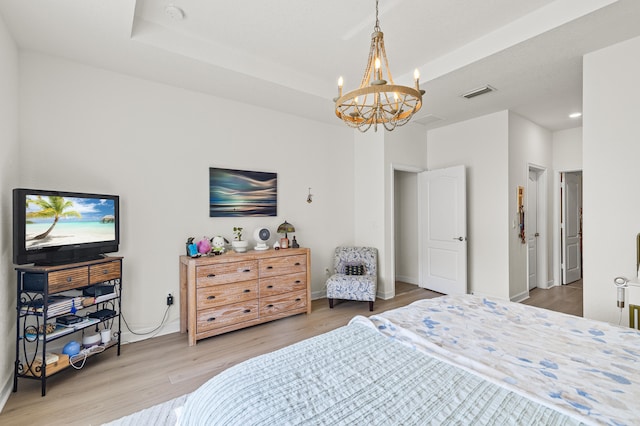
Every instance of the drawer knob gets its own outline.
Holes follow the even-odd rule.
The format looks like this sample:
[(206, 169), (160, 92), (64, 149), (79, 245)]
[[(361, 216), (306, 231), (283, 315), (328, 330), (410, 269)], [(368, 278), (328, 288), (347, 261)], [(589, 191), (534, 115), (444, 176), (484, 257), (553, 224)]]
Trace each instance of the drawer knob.
[(103, 272), (103, 274), (106, 274), (104, 275), (108, 274), (109, 270), (108, 269), (104, 269)]
[(298, 284), (302, 282), (299, 280), (297, 280), (296, 279), (295, 284)]
[(248, 309), (244, 310), (244, 313), (250, 313), (251, 311), (251, 309)]
[(273, 285), (268, 285), (267, 288), (269, 289), (273, 288)]
[(273, 266), (267, 266), (266, 270), (267, 269), (269, 270), (273, 269)]
[(72, 277), (67, 277), (66, 281), (68, 282), (72, 282)]
[(251, 290), (250, 289), (246, 289), (245, 288), (244, 293), (250, 293)]
[(297, 302), (301, 301), (301, 298), (296, 298), (295, 301)]
[(242, 272), (248, 273), (246, 272), (251, 272), (251, 269), (244, 269)]
[(212, 278), (216, 276), (216, 275), (212, 273), (213, 274), (208, 274), (207, 276), (208, 278)]
[(300, 262), (296, 262), (295, 265), (296, 266), (300, 266), (301, 265)]
[(213, 317), (211, 317), (206, 320), (209, 322), (211, 322), (215, 320), (217, 318)]
[(216, 296), (211, 295), (207, 297), (208, 300), (212, 300), (216, 298)]
[(270, 304), (265, 307), (270, 308), (271, 308), (275, 305), (272, 304)]

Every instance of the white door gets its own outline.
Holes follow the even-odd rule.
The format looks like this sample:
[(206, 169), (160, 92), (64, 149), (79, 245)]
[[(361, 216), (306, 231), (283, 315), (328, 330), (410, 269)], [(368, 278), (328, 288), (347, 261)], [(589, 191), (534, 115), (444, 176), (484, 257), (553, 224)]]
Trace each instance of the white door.
[(420, 196), (419, 207), (419, 228), (420, 239), (419, 244), (420, 272), (419, 286), (444, 294), (467, 294), (467, 246), (466, 223), (466, 179), (464, 165), (450, 168), (424, 172), (419, 174), (419, 192)]
[(527, 208), (525, 212), (525, 229), (528, 253), (528, 287), (530, 291), (538, 286), (538, 277), (537, 273), (538, 267), (538, 239), (539, 235), (538, 228), (538, 184), (539, 172), (530, 169), (529, 174), (527, 190)]
[(581, 178), (579, 174), (575, 173), (564, 173), (564, 183), (562, 188), (563, 198), (563, 213), (561, 230), (562, 234), (563, 265), (562, 269), (563, 275), (563, 284), (568, 284), (580, 279), (582, 275), (581, 272), (580, 210), (581, 200)]

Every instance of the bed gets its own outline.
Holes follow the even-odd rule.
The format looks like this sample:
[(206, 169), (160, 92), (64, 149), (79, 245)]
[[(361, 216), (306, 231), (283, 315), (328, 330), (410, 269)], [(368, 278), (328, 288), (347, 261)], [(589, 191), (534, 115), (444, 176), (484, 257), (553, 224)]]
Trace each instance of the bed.
[(186, 425), (265, 424), (387, 425), (436, 424), (532, 424), (557, 425), (600, 424), (640, 424), (640, 331), (519, 304), (469, 295), (420, 300), (407, 306), (369, 317), (357, 316), (346, 326), (268, 354), (251, 359), (226, 370), (207, 382), (187, 398), (179, 423)]

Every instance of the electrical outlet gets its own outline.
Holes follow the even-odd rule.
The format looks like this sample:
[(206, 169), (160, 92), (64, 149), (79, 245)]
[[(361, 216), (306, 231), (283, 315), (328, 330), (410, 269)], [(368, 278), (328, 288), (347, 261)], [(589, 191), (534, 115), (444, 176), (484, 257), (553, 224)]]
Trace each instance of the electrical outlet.
[(173, 297), (171, 293), (169, 293), (167, 297), (166, 302), (167, 306), (169, 306), (173, 305), (174, 301)]

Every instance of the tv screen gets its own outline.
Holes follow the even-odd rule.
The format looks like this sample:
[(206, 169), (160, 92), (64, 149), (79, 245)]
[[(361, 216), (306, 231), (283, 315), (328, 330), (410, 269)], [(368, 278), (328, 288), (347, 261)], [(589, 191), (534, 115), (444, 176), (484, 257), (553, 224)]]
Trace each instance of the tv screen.
[(43, 264), (54, 264), (75, 262), (97, 258), (106, 253), (118, 251), (119, 241), (119, 196), (44, 190), (22, 189), (14, 189), (14, 263), (19, 264), (32, 263)]

